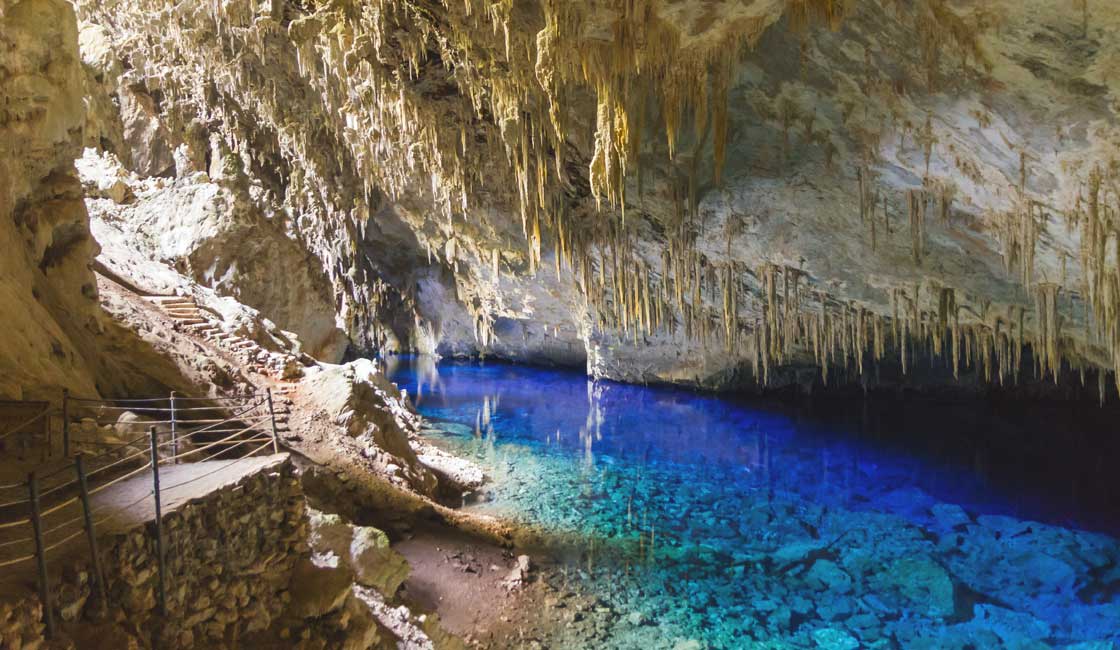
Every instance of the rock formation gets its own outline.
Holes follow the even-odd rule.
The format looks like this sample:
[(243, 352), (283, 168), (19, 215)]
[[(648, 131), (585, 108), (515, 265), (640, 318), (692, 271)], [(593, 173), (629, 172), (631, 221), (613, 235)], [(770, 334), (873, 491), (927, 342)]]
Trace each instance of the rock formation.
[(97, 222), (113, 223), (141, 254), (253, 307), (300, 338), (305, 352), (333, 362), (346, 352), (411, 350), (580, 365), (596, 376), (712, 386), (860, 381), (881, 364), (908, 375), (916, 366), (997, 385), (1074, 373), (1105, 388), (1117, 356), (1114, 158), (1114, 7), (1086, 3), (1076, 12), (1041, 2), (775, 0), (716, 6), (658, 1), (570, 3), (401, 0), (371, 3), (238, 0), (170, 7), (151, 0), (77, 1), (78, 26), (63, 3), (5, 3), (6, 74), (4, 211), (28, 252), (11, 271), (13, 300), (48, 325), (17, 348), (46, 352), (10, 365), (97, 380), (96, 343), (74, 345), (96, 321), (88, 263), (93, 252), (71, 163), (84, 144), (87, 194)]
[(94, 394), (95, 362), (85, 344), (98, 332), (96, 285), (89, 264), (96, 251), (73, 162), (80, 153), (81, 126), (84, 118), (82, 84), (73, 7), (63, 0), (20, 2), (0, 2), (0, 160), (0, 282), (0, 304), (4, 304), (4, 335), (0, 341), (1, 393), (28, 398), (43, 397), (46, 388), (64, 386)]
[(83, 143), (116, 156), (131, 174), (166, 177), (165, 185), (100, 213), (143, 240), (147, 251), (217, 291), (239, 297), (302, 338), (311, 353), (336, 359), (348, 342), (356, 351), (408, 349), (582, 365), (598, 376), (720, 385), (860, 380), (880, 362), (906, 372), (926, 363), (997, 385), (1081, 370), (1103, 384), (1116, 352), (1111, 176), (1115, 45), (1104, 36), (1119, 20), (1110, 5), (1069, 12), (1050, 3), (794, 0), (715, 6), (657, 1), (580, 3), (404, 0), (363, 3), (222, 2), (170, 7), (148, 0), (78, 1), (88, 110)]

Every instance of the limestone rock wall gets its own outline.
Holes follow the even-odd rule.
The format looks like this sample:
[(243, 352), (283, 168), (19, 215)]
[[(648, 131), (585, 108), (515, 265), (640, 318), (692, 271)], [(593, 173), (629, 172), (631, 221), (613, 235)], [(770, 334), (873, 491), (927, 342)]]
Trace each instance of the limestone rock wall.
[(420, 417), (413, 412), (397, 387), (380, 372), (374, 361), (363, 359), (340, 366), (327, 366), (305, 378), (297, 403), (306, 408), (308, 413), (294, 416), (293, 423), (307, 432), (305, 436), (325, 442), (306, 452), (324, 466), (335, 466), (337, 456), (367, 464), (366, 471), (371, 474), (383, 476), (398, 486), (430, 496), (437, 490), (437, 477), (418, 458), (411, 441), (420, 430)]
[[(192, 282), (261, 311), (280, 327), (297, 335), (304, 351), (328, 363), (340, 360), (349, 342), (336, 312), (336, 302), (325, 276), (317, 272), (318, 262), (283, 230), (283, 215), (243, 176), (215, 165), (213, 177), (203, 171), (178, 179), (142, 178), (125, 170), (114, 155), (87, 150), (78, 163), (95, 232), (101, 233), (113, 248), (103, 261), (110, 266), (121, 266), (110, 259), (125, 249), (135, 259), (168, 266)], [(128, 277), (145, 275), (143, 270), (119, 269)], [(167, 291), (171, 288), (150, 285), (147, 290)]]
[(0, 395), (21, 398), (55, 398), (61, 386), (89, 396), (96, 393), (97, 362), (88, 344), (99, 330), (96, 283), (88, 265), (96, 251), (73, 162), (79, 152), (84, 111), (82, 81), (74, 11), (70, 3), (63, 0), (4, 0), (0, 5), (0, 138), (0, 284), (3, 335), (0, 339)]

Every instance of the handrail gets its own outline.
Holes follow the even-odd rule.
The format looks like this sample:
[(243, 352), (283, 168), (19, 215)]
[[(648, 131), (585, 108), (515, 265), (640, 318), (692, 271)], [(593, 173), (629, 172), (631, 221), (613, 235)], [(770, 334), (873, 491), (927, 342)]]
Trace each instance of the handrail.
[[(152, 398), (104, 399), (100, 398), (88, 398), (70, 397), (69, 399), (77, 402), (103, 404), (138, 404), (170, 401), (168, 397)], [(259, 392), (254, 392), (243, 395), (207, 397), (201, 396), (186, 396), (184, 397), (176, 396), (176, 400), (195, 401), (233, 401), (249, 399), (256, 397), (263, 397), (265, 393)]]
[[(0, 509), (29, 506), (12, 521), (0, 521), (0, 531), (29, 525), (34, 535), (8, 539), (20, 533), (5, 533), (0, 550), (16, 550), (34, 544), (33, 553), (16, 557), (0, 557), (0, 567), (9, 567), (36, 560), (40, 595), (43, 602), (43, 619), (49, 639), (54, 630), (53, 613), (47, 581), (46, 556), (85, 533), (95, 567), (91, 580), (102, 598), (106, 596), (94, 529), (123, 509), (109, 501), (93, 508), (89, 498), (150, 470), (154, 487), (122, 510), (127, 510), (148, 498), (155, 498), (156, 512), (160, 512), (160, 493), (178, 488), (234, 467), (269, 447), (280, 450), (271, 391), (232, 397), (178, 397), (125, 400), (106, 400), (71, 397), (65, 392), (62, 406), (63, 446), (68, 459), (41, 463), (24, 482), (0, 485), (0, 490), (28, 489), (28, 497), (0, 502)], [(169, 413), (170, 420), (138, 420), (130, 425), (147, 427), (148, 433), (124, 442), (70, 439), (70, 402), (86, 405), (102, 404), (102, 410)], [(158, 477), (160, 466), (184, 462), (207, 462), (224, 456), (229, 459), (212, 470), (160, 488)], [(41, 419), (58, 414), (60, 410), (48, 408), (4, 435), (1, 439)], [(179, 419), (177, 413), (228, 412), (225, 418)], [(69, 457), (70, 442), (99, 447), (95, 453)], [(77, 476), (46, 487), (43, 482), (73, 469)], [(208, 438), (186, 450), (180, 451), (181, 444), (206, 433)], [(160, 441), (157, 426), (170, 424), (170, 440)], [(166, 400), (170, 407), (144, 406), (129, 408), (121, 404), (152, 404)], [(45, 527), (44, 520), (61, 514), (61, 520)], [(162, 533), (157, 514), (156, 528), (157, 540), (162, 545)], [(151, 459), (136, 467), (130, 465), (150, 453)], [(171, 455), (160, 459), (160, 449), (171, 447)], [(161, 586), (164, 579), (162, 561), (160, 568)], [(146, 437), (145, 449), (138, 449)], [(251, 445), (233, 455), (234, 450)], [(63, 498), (46, 499), (54, 494)], [(44, 499), (58, 503), (43, 504)], [(183, 401), (192, 406), (179, 406)]]
[(84, 398), (70, 397), (69, 399), (76, 402), (109, 404), (114, 403), (149, 403), (161, 401), (168, 401), (169, 398), (164, 397), (162, 398), (112, 399), (90, 398)]
[(55, 410), (51, 409), (48, 404), (48, 407), (30, 419), (4, 433), (0, 434), (0, 441), (18, 432), (27, 426), (39, 420), (44, 417), (48, 417), (56, 412)]

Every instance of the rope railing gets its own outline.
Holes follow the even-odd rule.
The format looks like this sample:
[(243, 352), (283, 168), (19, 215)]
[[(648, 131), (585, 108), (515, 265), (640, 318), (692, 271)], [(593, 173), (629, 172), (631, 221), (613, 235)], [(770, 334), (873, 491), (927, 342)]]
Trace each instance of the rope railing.
[[(49, 639), (55, 632), (47, 572), (47, 556), (85, 533), (92, 563), (93, 587), (104, 605), (106, 594), (95, 529), (114, 517), (114, 512), (125, 513), (146, 499), (153, 498), (159, 567), (159, 601), (162, 609), (166, 604), (164, 584), (165, 565), (161, 520), (161, 494), (239, 465), (270, 447), (275, 454), (279, 449), (276, 417), (270, 390), (237, 397), (178, 397), (111, 400), (71, 397), (65, 390), (61, 411), (46, 411), (12, 429), (9, 434), (44, 417), (61, 413), (63, 452), (68, 459), (41, 464), (28, 474), (27, 481), (0, 485), (0, 569), (32, 562), (36, 565), (43, 620)], [(142, 426), (146, 433), (125, 441), (90, 440), (70, 437), (72, 406), (95, 415), (81, 419), (83, 430), (90, 420), (95, 427), (110, 426), (117, 431)], [(106, 502), (91, 508), (91, 498), (144, 473), (152, 474), (152, 488), (124, 508)], [(216, 468), (161, 488), (159, 483), (160, 467), (227, 459)], [(71, 454), (71, 444), (95, 448), (97, 452)], [(131, 412), (139, 416), (135, 421), (122, 422), (117, 412)], [(109, 413), (113, 421), (103, 425), (96, 415)], [(225, 417), (198, 417), (223, 413)], [(152, 405), (166, 401), (167, 408)], [(252, 444), (251, 450), (236, 451)]]
[(27, 420), (22, 422), (16, 426), (4, 432), (0, 433), (0, 440), (3, 440), (15, 434), (20, 432), (27, 427), (53, 414), (53, 412), (49, 407)]

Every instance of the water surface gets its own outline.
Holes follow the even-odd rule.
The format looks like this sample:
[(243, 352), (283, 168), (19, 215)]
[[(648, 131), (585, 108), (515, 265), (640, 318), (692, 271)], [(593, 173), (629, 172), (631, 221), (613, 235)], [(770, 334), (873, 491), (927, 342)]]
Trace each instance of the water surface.
[(1091, 650), (1120, 647), (1120, 544), (1117, 540), (1115, 437), (1072, 428), (1069, 409), (1026, 411), (1011, 405), (862, 402), (773, 405), (677, 390), (591, 382), (578, 373), (497, 364), (435, 363), (422, 359), (389, 359), (389, 372), (433, 425), (429, 437), (482, 465), (493, 480), (470, 507), (533, 525), (565, 562), (574, 589), (596, 595), (607, 620), (581, 626), (580, 616), (560, 609), (541, 614), (569, 622), (573, 647), (700, 648), (1070, 648)]

